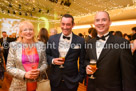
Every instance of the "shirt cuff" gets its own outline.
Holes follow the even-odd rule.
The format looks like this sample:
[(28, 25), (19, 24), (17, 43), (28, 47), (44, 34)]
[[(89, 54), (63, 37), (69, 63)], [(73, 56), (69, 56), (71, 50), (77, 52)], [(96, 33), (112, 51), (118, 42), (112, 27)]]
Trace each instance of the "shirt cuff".
[(52, 64), (55, 65), (53, 61), (55, 60), (53, 58), (52, 60)]

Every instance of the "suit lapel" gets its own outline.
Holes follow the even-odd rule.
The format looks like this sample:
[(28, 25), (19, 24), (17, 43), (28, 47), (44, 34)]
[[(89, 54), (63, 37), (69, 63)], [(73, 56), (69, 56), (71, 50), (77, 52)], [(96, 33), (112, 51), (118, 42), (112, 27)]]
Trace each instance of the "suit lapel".
[(25, 71), (24, 67), (22, 63), (22, 47), (23, 47), (22, 43), (18, 42), (15, 42), (18, 44), (16, 46), (17, 50), (16, 48), (16, 53), (17, 59), (20, 59), (16, 61), (21, 61), (17, 63), (20, 63), (17, 65), (20, 65), (20, 68)]
[[(72, 40), (70, 45), (72, 44), (76, 44), (76, 37), (72, 32)], [(71, 46), (70, 47), (66, 55), (66, 58), (71, 52), (71, 48), (72, 50)], [(73, 48), (75, 47), (73, 46), (72, 46)]]
[(95, 59), (96, 60), (97, 60), (96, 51), (96, 37), (93, 41), (92, 48), (92, 53)]
[(59, 47), (59, 43), (60, 37), (62, 33), (60, 33), (60, 35), (59, 33), (57, 37), (56, 35), (55, 43), (56, 47), (55, 45), (56, 51), (56, 53), (59, 58), (59, 53), (58, 49)]
[(102, 58), (106, 56), (107, 52), (108, 54), (109, 52), (112, 48), (111, 48), (106, 45), (113, 44), (114, 40), (114, 39), (113, 35), (110, 35), (107, 41), (104, 46), (104, 50), (103, 48), (102, 51), (98, 60), (98, 61), (102, 60)]

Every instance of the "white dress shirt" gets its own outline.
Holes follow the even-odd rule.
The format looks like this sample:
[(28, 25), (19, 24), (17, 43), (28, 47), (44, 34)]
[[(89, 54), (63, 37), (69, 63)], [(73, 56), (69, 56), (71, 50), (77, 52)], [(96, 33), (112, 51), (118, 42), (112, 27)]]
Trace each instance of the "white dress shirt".
[(64, 34), (62, 33), (60, 37), (58, 51), (59, 49), (59, 57), (65, 57), (70, 47), (70, 46), (72, 39), (72, 33), (69, 35), (65, 37), (70, 37), (70, 40), (66, 39), (63, 38)]
[[(70, 47), (70, 46), (72, 39), (72, 31), (71, 34), (70, 34), (67, 36), (65, 37), (70, 37), (70, 40), (66, 39), (63, 39), (64, 34), (62, 33), (60, 37), (58, 49), (59, 53), (59, 57), (65, 57), (67, 54)], [(53, 60), (52, 59), (52, 64), (54, 64)]]
[[(101, 53), (107, 40), (109, 37), (108, 35), (106, 38), (105, 36), (105, 40), (103, 40), (101, 39), (96, 41), (96, 51), (97, 59), (99, 59)], [(104, 35), (104, 36), (108, 34), (109, 32), (105, 34)], [(99, 35), (96, 36), (101, 37)]]

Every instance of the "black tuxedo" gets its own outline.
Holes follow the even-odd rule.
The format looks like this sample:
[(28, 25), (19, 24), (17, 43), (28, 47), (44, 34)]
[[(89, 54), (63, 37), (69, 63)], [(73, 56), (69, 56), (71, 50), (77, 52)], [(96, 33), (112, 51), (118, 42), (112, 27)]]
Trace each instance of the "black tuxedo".
[[(111, 35), (110, 35), (104, 47), (106, 49), (103, 49), (99, 57), (99, 59), (97, 59), (96, 52), (96, 38), (89, 41), (89, 42), (92, 46), (92, 48), (87, 49), (85, 60), (85, 65), (88, 65), (90, 59), (93, 59), (97, 60), (97, 68), (98, 68), (94, 75), (97, 78), (93, 80), (91, 79), (89, 79), (88, 84), (88, 91), (136, 91), (135, 88), (135, 84), (136, 80), (134, 78), (135, 74), (135, 70), (134, 63), (130, 48), (118, 48), (116, 47), (114, 46), (120, 44), (125, 43), (126, 43), (127, 46), (129, 43), (128, 41), (120, 37), (115, 36)], [(107, 45), (114, 45), (113, 47), (108, 47), (106, 48)]]
[(9, 43), (13, 41), (15, 41), (11, 38), (7, 37), (6, 43), (3, 43), (3, 38), (4, 37), (0, 38), (0, 42), (3, 47), (4, 47), (4, 54), (3, 52), (4, 55), (5, 63), (7, 63), (7, 59), (9, 48)]
[[(71, 35), (73, 35), (71, 44), (72, 44), (71, 48), (69, 49), (67, 54), (65, 58), (64, 67), (63, 69), (58, 67), (60, 66), (58, 65), (56, 65), (52, 64), (52, 59), (55, 58), (59, 58), (59, 52), (58, 50), (59, 42), (61, 34), (56, 34), (58, 35), (54, 35), (50, 37), (47, 43), (47, 51), (46, 49), (47, 55), (47, 60), (49, 65), (51, 65), (49, 78), (51, 82), (51, 84), (53, 87), (57, 87), (60, 83), (63, 78), (64, 82), (69, 89), (71, 89), (77, 86), (78, 86), (78, 82), (82, 82), (84, 77), (85, 72), (84, 63), (85, 52), (84, 45), (85, 42), (84, 39), (74, 34)], [(79, 46), (77, 45), (81, 45), (81, 48), (77, 49), (73, 48), (76, 46)], [(51, 48), (51, 43), (52, 45), (53, 43), (55, 44), (55, 48)], [(78, 67), (78, 63), (77, 65), (78, 59), (79, 56), (79, 70)], [(50, 46), (48, 46), (49, 44)]]

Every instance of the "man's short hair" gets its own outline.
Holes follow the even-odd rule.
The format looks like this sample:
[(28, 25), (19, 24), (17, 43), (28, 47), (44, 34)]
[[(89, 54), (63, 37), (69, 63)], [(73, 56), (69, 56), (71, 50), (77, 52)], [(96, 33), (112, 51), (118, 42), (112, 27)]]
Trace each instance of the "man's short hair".
[(6, 31), (2, 31), (2, 33), (6, 33)]
[(133, 27), (132, 30), (134, 30), (136, 33), (136, 27)]
[(108, 12), (106, 11), (100, 11), (97, 13), (102, 12), (106, 13), (109, 19), (110, 22), (110, 16)]
[(72, 19), (72, 24), (74, 24), (74, 19), (72, 15), (68, 14), (64, 14), (61, 19), (61, 21), (63, 17), (70, 18)]
[(94, 28), (89, 28), (88, 31), (89, 35), (93, 30), (97, 30)]

